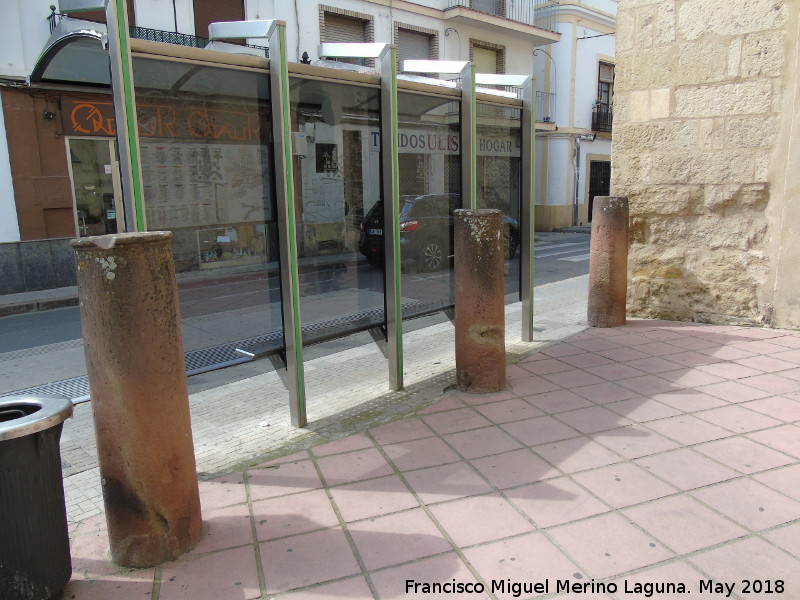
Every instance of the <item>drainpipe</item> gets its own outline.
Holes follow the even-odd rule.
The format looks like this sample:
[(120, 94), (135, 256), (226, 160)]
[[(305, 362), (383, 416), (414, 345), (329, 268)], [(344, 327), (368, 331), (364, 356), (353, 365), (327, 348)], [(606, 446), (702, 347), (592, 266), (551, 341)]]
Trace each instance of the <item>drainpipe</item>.
[(581, 141), (594, 141), (596, 135), (586, 134), (575, 136), (575, 160), (573, 165), (574, 173), (574, 188), (573, 211), (572, 226), (577, 226), (578, 224), (579, 191), (580, 175), (580, 145)]

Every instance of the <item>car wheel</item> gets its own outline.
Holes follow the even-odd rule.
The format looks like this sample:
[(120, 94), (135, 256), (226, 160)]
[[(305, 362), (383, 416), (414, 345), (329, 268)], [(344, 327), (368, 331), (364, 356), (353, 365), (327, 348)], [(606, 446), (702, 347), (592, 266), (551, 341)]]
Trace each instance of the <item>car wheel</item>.
[(516, 254), (517, 250), (517, 246), (509, 233), (504, 235), (503, 244), (504, 255), (507, 260), (513, 259)]
[(446, 255), (443, 247), (437, 240), (430, 240), (424, 244), (420, 251), (418, 262), (419, 271), (424, 272), (430, 272), (438, 270), (442, 268)]

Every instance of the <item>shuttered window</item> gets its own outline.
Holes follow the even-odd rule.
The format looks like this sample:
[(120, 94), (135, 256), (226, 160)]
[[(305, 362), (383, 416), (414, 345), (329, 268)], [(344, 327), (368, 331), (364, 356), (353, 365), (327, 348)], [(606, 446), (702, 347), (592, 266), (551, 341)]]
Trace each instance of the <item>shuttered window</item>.
[[(239, 21), (244, 20), (244, 4), (243, 0), (194, 0), (195, 35), (199, 37), (208, 38), (208, 25), (213, 22), (228, 21)], [(244, 43), (237, 40), (228, 40), (229, 42), (240, 43)]]
[[(106, 23), (106, 15), (105, 11), (86, 11), (88, 12), (74, 13), (71, 15), (75, 18), (85, 20), (102, 23)], [(127, 10), (128, 26), (135, 26), (135, 21), (134, 4), (133, 0), (128, 0), (127, 5)]]
[(496, 50), (474, 46), (473, 49), (473, 62), (478, 73), (495, 73), (499, 72), (498, 65), (498, 51)]
[(405, 60), (420, 59), (427, 60), (432, 58), (431, 47), (432, 38), (429, 34), (403, 29), (398, 29), (397, 44), (398, 42), (398, 57), (401, 63)]
[(366, 22), (362, 20), (326, 12), (324, 17), (325, 21), (324, 42), (332, 42), (355, 43), (367, 41), (365, 28)]

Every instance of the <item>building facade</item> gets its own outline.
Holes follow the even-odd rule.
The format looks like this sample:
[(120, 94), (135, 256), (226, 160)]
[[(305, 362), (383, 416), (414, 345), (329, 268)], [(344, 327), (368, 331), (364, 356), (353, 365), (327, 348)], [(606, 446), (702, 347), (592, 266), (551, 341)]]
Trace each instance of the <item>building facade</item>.
[(646, 2), (623, 0), (618, 14), (616, 103), (612, 194), (629, 197), (631, 214), (628, 311), (636, 315), (703, 322), (800, 327), (800, 248), (795, 228), (800, 214), (800, 138), (797, 133), (800, 104), (798, 25), (800, 5), (784, 0), (659, 0)]

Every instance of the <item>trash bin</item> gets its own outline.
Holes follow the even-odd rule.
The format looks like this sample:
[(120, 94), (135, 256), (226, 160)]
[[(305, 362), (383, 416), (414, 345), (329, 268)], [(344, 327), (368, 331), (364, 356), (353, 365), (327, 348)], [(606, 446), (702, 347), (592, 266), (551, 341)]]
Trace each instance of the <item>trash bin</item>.
[(0, 597), (4, 600), (46, 600), (61, 593), (71, 577), (71, 562), (59, 443), (64, 420), (73, 414), (71, 400), (52, 396), (0, 396)]

